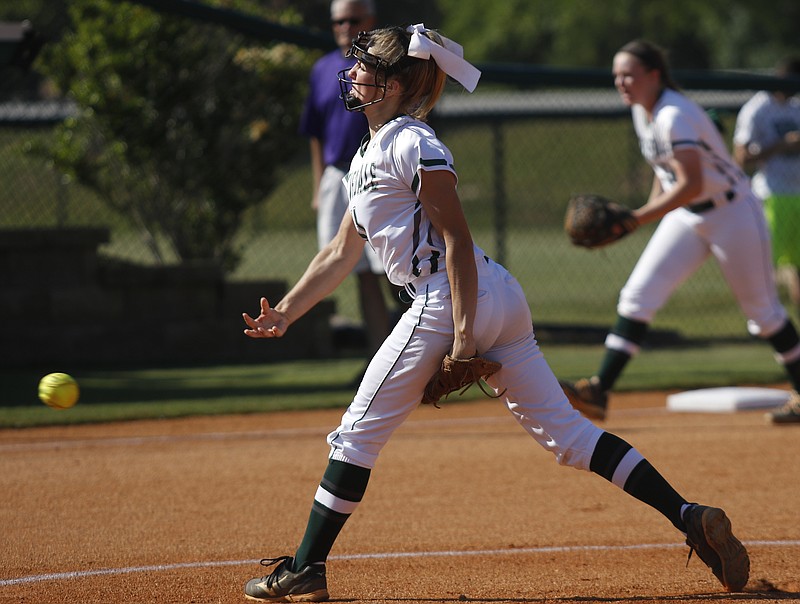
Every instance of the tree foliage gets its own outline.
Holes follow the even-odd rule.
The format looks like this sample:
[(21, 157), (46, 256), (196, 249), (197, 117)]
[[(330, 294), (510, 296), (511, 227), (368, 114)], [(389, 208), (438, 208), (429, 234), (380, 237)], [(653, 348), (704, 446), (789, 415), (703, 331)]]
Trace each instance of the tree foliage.
[(800, 22), (800, 4), (794, 0), (779, 0), (768, 6), (754, 0), (669, 0), (615, 0), (611, 3), (592, 0), (504, 0), (500, 3), (481, 0), (436, 0), (443, 18), (439, 26), (444, 34), (462, 43), (469, 58), (477, 62), (526, 63), (571, 67), (608, 67), (615, 51), (631, 39), (644, 37), (668, 49), (673, 66), (683, 69), (738, 69), (771, 68), (783, 55), (800, 52), (796, 24)]
[(70, 4), (71, 25), (61, 41), (47, 50), (40, 66), (79, 106), (79, 115), (61, 125), (52, 153), (57, 166), (91, 189), (141, 227), (157, 259), (165, 259), (164, 239), (181, 261), (210, 260), (231, 269), (239, 259), (233, 243), (244, 209), (263, 200), (276, 184), (276, 172), (298, 144), (297, 125), (300, 104), (312, 55), (287, 45), (247, 46), (244, 39), (214, 26), (160, 14), (138, 5), (107, 0), (76, 0)]

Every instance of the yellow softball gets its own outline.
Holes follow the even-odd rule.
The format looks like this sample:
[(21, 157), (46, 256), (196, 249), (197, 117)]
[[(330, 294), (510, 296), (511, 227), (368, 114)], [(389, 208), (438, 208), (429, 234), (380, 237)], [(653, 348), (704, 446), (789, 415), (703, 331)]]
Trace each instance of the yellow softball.
[(38, 396), (42, 402), (52, 408), (61, 410), (70, 408), (76, 404), (79, 398), (79, 388), (77, 382), (69, 375), (65, 373), (52, 373), (45, 376), (40, 380), (38, 390)]

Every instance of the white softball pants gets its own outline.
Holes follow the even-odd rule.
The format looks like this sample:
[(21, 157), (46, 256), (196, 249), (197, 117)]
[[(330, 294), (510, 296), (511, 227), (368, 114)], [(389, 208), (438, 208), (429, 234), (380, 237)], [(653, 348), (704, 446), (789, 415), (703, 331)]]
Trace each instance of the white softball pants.
[(683, 208), (676, 209), (664, 216), (638, 261), (620, 294), (617, 310), (620, 316), (649, 324), (658, 310), (666, 303), (677, 287), (696, 271), (709, 256), (714, 256), (726, 281), (748, 321), (748, 331), (755, 336), (768, 337), (782, 328), (787, 319), (787, 313), (778, 298), (772, 261), (770, 238), (761, 202), (753, 193), (743, 198), (701, 214), (695, 214)]
[[(487, 382), (497, 392), (505, 391), (501, 399), (521, 426), (543, 447), (553, 453), (560, 464), (588, 470), (592, 454), (602, 431), (572, 408), (539, 348), (534, 335), (529, 307), (519, 283), (503, 267), (481, 256), (476, 258), (479, 278), (478, 306), (474, 330), (479, 353), (502, 364), (502, 369)], [(374, 467), (379, 453), (392, 434), (419, 404), (426, 384), (451, 348), (453, 341), (453, 325), (449, 286), (446, 273), (442, 271), (413, 283), (417, 293), (412, 305), (405, 313), (370, 363), (358, 391), (336, 430), (329, 434), (330, 458), (368, 468)]]

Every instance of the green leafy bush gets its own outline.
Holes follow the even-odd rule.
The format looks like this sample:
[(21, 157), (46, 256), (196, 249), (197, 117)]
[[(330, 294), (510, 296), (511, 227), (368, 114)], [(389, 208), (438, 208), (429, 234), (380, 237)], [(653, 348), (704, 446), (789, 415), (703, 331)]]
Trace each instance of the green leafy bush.
[(61, 125), (50, 151), (57, 167), (128, 217), (141, 229), (157, 262), (173, 256), (182, 261), (213, 261), (231, 271), (240, 259), (233, 241), (246, 208), (262, 201), (276, 185), (280, 167), (303, 140), (297, 136), (297, 123), (313, 53), (279, 43), (259, 47), (223, 28), (157, 12), (141, 6), (108, 0), (76, 0), (69, 7), (71, 26), (60, 42), (47, 48), (39, 67), (79, 106), (78, 114)]

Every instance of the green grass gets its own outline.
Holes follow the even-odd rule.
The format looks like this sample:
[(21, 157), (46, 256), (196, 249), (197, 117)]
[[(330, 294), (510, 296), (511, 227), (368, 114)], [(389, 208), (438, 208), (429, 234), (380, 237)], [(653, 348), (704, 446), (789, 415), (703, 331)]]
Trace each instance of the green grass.
[[(41, 371), (0, 371), (0, 427), (8, 428), (206, 415), (256, 413), (292, 409), (337, 408), (344, 410), (353, 393), (350, 383), (362, 367), (363, 361), (357, 357), (337, 360), (314, 360), (256, 365), (233, 365), (159, 368), (81, 369), (69, 370), (81, 386), (81, 400), (73, 409), (59, 411), (50, 409), (38, 401), (36, 393)], [(683, 348), (669, 347), (644, 351), (628, 368), (618, 385), (618, 390), (682, 389), (743, 384), (770, 384), (786, 380), (782, 370), (774, 361), (768, 346), (758, 342), (696, 346)], [(544, 343), (542, 348), (552, 369), (560, 378), (575, 379), (595, 373), (603, 351), (602, 345), (576, 346)], [(463, 398), (470, 400), (483, 397), (480, 390), (474, 387)]]
[(363, 366), (363, 359), (345, 359), (252, 365), (195, 366), (191, 367), (69, 370), (81, 387), (81, 396), (78, 404), (70, 410), (53, 410), (38, 401), (37, 388), (41, 373), (32, 370), (0, 373), (2, 404), (0, 408), (0, 427), (17, 427), (47, 424), (64, 424), (137, 419), (258, 412), (308, 408), (345, 407), (349, 401), (348, 384)]

